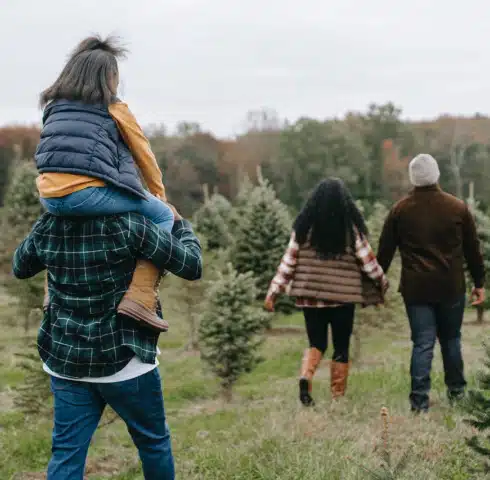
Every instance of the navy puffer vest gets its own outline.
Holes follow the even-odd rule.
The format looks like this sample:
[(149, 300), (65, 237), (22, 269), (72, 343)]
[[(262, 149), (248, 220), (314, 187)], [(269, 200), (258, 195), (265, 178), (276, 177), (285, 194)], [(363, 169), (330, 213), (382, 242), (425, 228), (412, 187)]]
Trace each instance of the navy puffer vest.
[(137, 168), (132, 156), (107, 108), (102, 105), (89, 105), (78, 102), (63, 100), (51, 102), (45, 109), (43, 117), (43, 127), (40, 140), (35, 156), (37, 167), (40, 173), (50, 172), (79, 174), (101, 179), (115, 186), (140, 197), (145, 197), (145, 191), (140, 179)]

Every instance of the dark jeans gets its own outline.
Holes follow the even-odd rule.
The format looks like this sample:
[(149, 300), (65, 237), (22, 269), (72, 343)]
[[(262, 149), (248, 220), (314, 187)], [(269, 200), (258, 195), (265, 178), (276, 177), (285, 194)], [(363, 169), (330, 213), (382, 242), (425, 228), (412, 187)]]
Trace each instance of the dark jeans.
[(349, 359), (349, 353), (350, 339), (352, 334), (353, 328), (355, 308), (355, 304), (347, 304), (343, 306), (328, 308), (304, 308), (303, 310), (305, 319), (306, 329), (309, 341), (310, 347), (318, 349), (324, 354), (327, 349), (328, 343), (328, 325), (331, 324), (332, 338), (334, 349), (332, 360), (341, 363), (348, 363)]
[(431, 384), (430, 376), (432, 364), (434, 347), (437, 337), (439, 341), (444, 365), (445, 379), (448, 395), (450, 399), (458, 397), (463, 393), (466, 385), (461, 348), (461, 329), (465, 305), (465, 297), (463, 296), (447, 304), (427, 304), (423, 305), (405, 304), (410, 323), (413, 346), (411, 362), (411, 375), (412, 381), (410, 398), (412, 409), (418, 411), (427, 411), (429, 407), (429, 395)]
[(175, 480), (174, 465), (171, 447), (170, 436), (166, 422), (160, 376), (157, 368), (149, 372), (130, 380), (113, 383), (93, 383), (79, 382), (51, 377), (51, 386), (54, 397), (54, 423), (52, 445), (52, 456), (48, 467), (47, 480), (83, 480), (83, 476), (88, 448), (106, 405), (110, 405), (124, 421), (133, 440), (138, 449), (143, 468), (145, 480)]

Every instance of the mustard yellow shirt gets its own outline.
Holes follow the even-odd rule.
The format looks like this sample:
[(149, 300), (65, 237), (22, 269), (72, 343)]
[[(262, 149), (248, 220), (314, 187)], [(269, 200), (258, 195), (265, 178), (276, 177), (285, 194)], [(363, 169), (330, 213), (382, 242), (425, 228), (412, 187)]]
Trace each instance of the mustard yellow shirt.
[[(135, 161), (141, 172), (150, 192), (165, 201), (166, 199), (165, 190), (162, 180), (162, 174), (152, 150), (149, 142), (127, 104), (122, 101), (109, 105), (109, 112), (116, 124)], [(93, 177), (73, 174), (51, 172), (40, 174), (36, 181), (39, 193), (42, 198), (59, 198), (89, 187), (102, 187), (106, 185), (104, 181)]]

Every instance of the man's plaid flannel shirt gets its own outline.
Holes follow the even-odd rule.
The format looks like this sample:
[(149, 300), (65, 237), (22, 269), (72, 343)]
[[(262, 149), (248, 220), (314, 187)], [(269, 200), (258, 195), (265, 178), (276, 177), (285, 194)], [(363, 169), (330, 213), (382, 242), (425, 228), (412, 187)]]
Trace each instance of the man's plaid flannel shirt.
[[(277, 272), (270, 285), (267, 298), (275, 298), (278, 294), (286, 292), (294, 277), (300, 247), (297, 242), (293, 231), (289, 244), (278, 268)], [(367, 239), (356, 231), (355, 254), (360, 266), (361, 270), (375, 282), (382, 285), (384, 292), (388, 287), (388, 281)], [(296, 306), (299, 308), (322, 308), (339, 306), (339, 304), (318, 299), (302, 298), (296, 298)]]
[(157, 228), (155, 224), (138, 214), (128, 213), (114, 216), (75, 219), (44, 214), (34, 226), (31, 232), (16, 250), (13, 260), (13, 271), (15, 276), (22, 279), (29, 278), (47, 268), (50, 298), (50, 305), (41, 324), (38, 336), (38, 350), (43, 361), (54, 372), (67, 377), (98, 377), (112, 375), (125, 367), (135, 354), (145, 363), (154, 363), (158, 334), (146, 328), (134, 320), (117, 315), (116, 309), (131, 281), (137, 258), (146, 258), (158, 267), (188, 280), (200, 279), (202, 270), (201, 246), (188, 221), (176, 221), (171, 235)]

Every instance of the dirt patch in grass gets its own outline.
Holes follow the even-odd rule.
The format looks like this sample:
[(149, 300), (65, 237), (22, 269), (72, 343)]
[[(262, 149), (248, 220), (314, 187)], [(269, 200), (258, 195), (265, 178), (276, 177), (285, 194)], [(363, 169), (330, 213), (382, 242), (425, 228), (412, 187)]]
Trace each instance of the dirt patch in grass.
[(304, 335), (305, 333), (305, 329), (300, 327), (290, 326), (284, 326), (280, 327), (274, 327), (266, 331), (267, 336), (272, 336), (293, 335)]
[[(130, 466), (134, 465), (134, 459), (124, 459), (121, 455), (120, 459), (114, 455), (110, 455), (102, 458), (92, 459), (88, 459), (85, 471), (84, 480), (89, 480), (95, 476), (105, 478), (111, 478), (126, 471)], [(15, 475), (12, 480), (46, 480), (46, 472), (23, 472)]]

